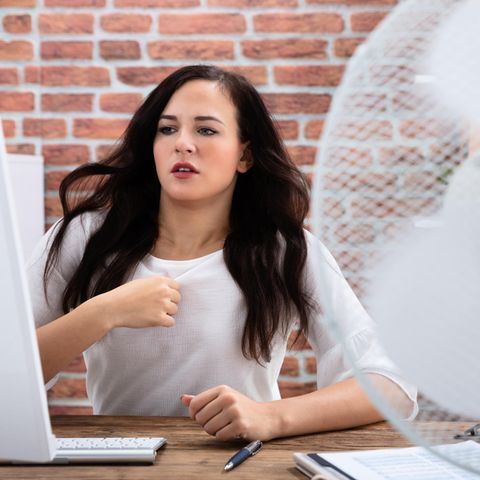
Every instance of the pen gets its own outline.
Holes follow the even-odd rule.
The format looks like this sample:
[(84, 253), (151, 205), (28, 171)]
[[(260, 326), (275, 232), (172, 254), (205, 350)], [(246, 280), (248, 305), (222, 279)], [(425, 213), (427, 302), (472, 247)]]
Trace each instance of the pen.
[(262, 446), (262, 442), (259, 440), (255, 440), (240, 450), (234, 455), (229, 459), (224, 468), (225, 471), (230, 471), (251, 456), (255, 455), (260, 450)]

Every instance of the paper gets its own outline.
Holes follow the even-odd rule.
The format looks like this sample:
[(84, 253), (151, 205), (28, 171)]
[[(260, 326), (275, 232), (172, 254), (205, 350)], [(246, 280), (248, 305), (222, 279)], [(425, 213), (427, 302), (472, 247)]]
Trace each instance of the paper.
[[(318, 454), (323, 458), (357, 480), (479, 480), (480, 476), (469, 472), (452, 464), (431, 452), (421, 447), (404, 448), (328, 453)], [(480, 471), (480, 445), (472, 440), (455, 444), (438, 446), (433, 448), (460, 463)]]

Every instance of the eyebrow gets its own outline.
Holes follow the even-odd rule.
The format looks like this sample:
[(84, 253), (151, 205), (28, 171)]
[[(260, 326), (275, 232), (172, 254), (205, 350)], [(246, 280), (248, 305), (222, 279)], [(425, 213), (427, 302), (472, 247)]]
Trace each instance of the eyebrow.
[[(224, 123), (219, 119), (213, 116), (197, 116), (193, 118), (196, 121), (203, 121), (210, 120), (215, 121), (224, 125)], [(168, 120), (178, 120), (176, 116), (172, 115), (160, 115), (159, 120), (165, 119)]]

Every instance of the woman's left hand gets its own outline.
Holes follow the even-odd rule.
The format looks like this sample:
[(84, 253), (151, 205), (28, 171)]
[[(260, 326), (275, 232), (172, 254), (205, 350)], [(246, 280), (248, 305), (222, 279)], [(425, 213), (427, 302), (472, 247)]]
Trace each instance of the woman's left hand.
[(181, 399), (183, 404), (189, 408), (190, 417), (199, 423), (207, 433), (221, 440), (229, 440), (237, 438), (248, 440), (268, 440), (276, 437), (277, 425), (279, 420), (272, 402), (257, 402), (252, 400), (228, 386), (222, 385), (205, 391), (197, 395), (182, 395)]

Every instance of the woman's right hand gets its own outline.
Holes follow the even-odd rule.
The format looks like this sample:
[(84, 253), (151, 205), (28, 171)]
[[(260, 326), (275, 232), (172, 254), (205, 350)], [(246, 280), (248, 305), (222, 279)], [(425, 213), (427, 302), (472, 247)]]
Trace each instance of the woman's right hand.
[(179, 284), (171, 278), (162, 276), (153, 277), (133, 280), (105, 293), (91, 299), (91, 301), (96, 301), (102, 310), (110, 328), (122, 327), (137, 328), (153, 327), (157, 326), (170, 327), (175, 324), (174, 316), (177, 311), (180, 299)]

